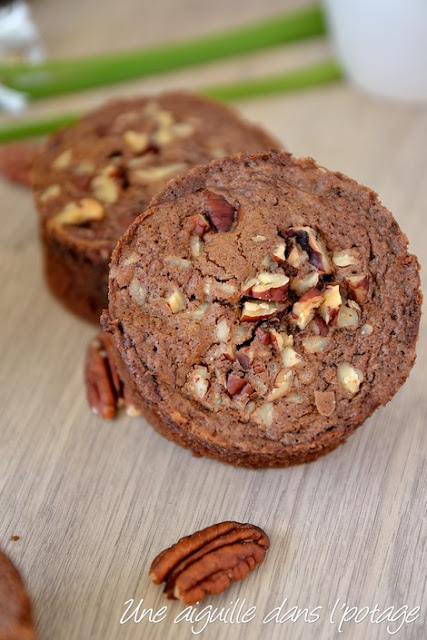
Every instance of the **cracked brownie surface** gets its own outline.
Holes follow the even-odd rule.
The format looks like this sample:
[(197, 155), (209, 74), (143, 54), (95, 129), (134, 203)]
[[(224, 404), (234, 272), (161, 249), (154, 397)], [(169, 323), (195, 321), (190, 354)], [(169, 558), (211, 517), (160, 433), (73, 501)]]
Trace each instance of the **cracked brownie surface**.
[(76, 313), (97, 322), (103, 308), (107, 306), (108, 268), (111, 253), (119, 237), (139, 214), (145, 210), (151, 198), (161, 190), (170, 178), (185, 173), (189, 168), (238, 151), (256, 152), (281, 145), (260, 128), (244, 121), (229, 107), (193, 94), (182, 92), (172, 92), (153, 97), (113, 101), (83, 117), (79, 123), (55, 134), (50, 138), (34, 168), (32, 178), (35, 200), (40, 216), (42, 241), (44, 246), (46, 275), (52, 291)]
[(172, 181), (122, 237), (113, 254), (109, 286), (109, 311), (103, 315), (104, 328), (113, 337), (121, 376), (133, 395), (133, 402), (164, 435), (199, 454), (246, 466), (279, 466), (308, 461), (336, 447), (379, 406), (387, 403), (405, 380), (413, 364), (420, 317), (419, 264), (407, 251), (407, 240), (392, 216), (373, 192), (341, 174), (326, 171), (310, 159), (296, 159), (283, 152), (270, 152), (259, 155), (236, 155), (190, 171), (185, 177)]

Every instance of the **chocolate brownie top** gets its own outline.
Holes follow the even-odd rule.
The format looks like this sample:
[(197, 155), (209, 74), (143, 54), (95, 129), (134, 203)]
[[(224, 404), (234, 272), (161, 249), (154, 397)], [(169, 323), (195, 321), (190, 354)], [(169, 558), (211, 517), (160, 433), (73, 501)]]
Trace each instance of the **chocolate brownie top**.
[(19, 640), (36, 640), (36, 634), (32, 619), (29, 599), (19, 573), (7, 556), (0, 550), (0, 638)]
[(196, 418), (187, 425), (220, 448), (231, 446), (277, 454), (282, 447), (307, 446), (321, 438), (340, 438), (361, 423), (378, 406), (388, 402), (406, 378), (413, 364), (420, 317), (419, 265), (415, 257), (407, 253), (407, 239), (387, 209), (381, 205), (375, 193), (343, 175), (318, 167), (312, 159), (296, 159), (282, 151), (256, 155), (237, 155), (191, 170), (185, 177), (172, 181), (126, 232), (113, 253), (109, 287), (109, 316), (125, 336), (128, 348), (120, 353), (133, 378), (143, 389), (143, 375), (152, 375), (163, 398), (170, 398), (170, 416), (186, 411)]
[(83, 244), (104, 246), (112, 249), (118, 238), (139, 213), (144, 211), (153, 195), (159, 192), (170, 178), (186, 172), (189, 168), (237, 151), (258, 151), (279, 146), (278, 142), (260, 128), (242, 120), (235, 111), (224, 105), (194, 94), (172, 91), (156, 97), (113, 101), (83, 117), (77, 125), (59, 131), (50, 138), (34, 169), (32, 177), (36, 203), (43, 222), (49, 224), (51, 230)]

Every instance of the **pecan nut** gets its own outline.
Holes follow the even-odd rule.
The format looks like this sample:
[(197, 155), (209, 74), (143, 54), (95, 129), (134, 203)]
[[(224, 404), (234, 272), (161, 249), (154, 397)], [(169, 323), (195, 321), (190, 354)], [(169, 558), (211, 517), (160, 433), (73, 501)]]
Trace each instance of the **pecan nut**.
[(336, 408), (336, 402), (335, 393), (330, 391), (315, 391), (314, 394), (316, 407), (320, 415), (325, 417), (329, 417), (335, 412)]
[(225, 232), (230, 231), (235, 220), (236, 212), (235, 207), (228, 202), (222, 195), (205, 189), (204, 193), (206, 200), (206, 215), (216, 232)]
[(94, 413), (105, 419), (111, 419), (115, 417), (121, 399), (123, 395), (122, 385), (112, 356), (112, 345), (111, 340), (105, 333), (100, 333), (95, 340), (90, 343), (87, 350), (85, 368), (85, 379), (88, 403)]
[(251, 385), (243, 378), (242, 378), (232, 373), (228, 376), (226, 384), (227, 392), (232, 396), (236, 396), (251, 395), (254, 391)]
[(318, 270), (326, 274), (331, 274), (334, 270), (333, 264), (329, 258), (325, 245), (316, 230), (306, 226), (296, 226), (288, 229), (286, 233), (288, 237), (295, 237), (300, 246), (308, 255), (308, 261)]
[(202, 239), (206, 233), (210, 231), (210, 227), (209, 223), (205, 217), (200, 214), (196, 214), (189, 218), (190, 230), (193, 234)]
[(249, 572), (262, 563), (270, 543), (267, 534), (260, 528), (251, 524), (228, 521), (214, 525), (188, 536), (182, 538), (175, 544), (158, 555), (152, 563), (149, 574), (155, 584), (166, 583), (164, 590), (166, 597), (170, 599), (178, 599), (189, 605), (197, 602), (209, 595), (220, 593), (229, 587), (231, 583), (245, 578)]

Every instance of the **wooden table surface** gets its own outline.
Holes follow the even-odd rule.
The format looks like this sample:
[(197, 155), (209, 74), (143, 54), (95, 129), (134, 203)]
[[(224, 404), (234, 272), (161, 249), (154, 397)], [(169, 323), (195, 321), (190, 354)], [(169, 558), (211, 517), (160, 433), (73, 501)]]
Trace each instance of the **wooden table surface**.
[[(1, 182), (1, 323), (0, 544), (21, 569), (32, 595), (41, 640), (169, 638), (190, 638), (206, 624), (202, 637), (253, 640), (260, 637), (306, 640), (399, 638), (420, 640), (426, 637), (426, 396), (426, 320), (422, 321), (417, 363), (407, 383), (387, 407), (381, 409), (340, 449), (313, 464), (282, 470), (248, 471), (197, 458), (160, 437), (141, 419), (122, 418), (105, 423), (89, 413), (82, 381), (82, 366), (86, 344), (95, 330), (66, 312), (48, 293), (42, 277), (36, 217), (28, 190)], [(295, 155), (311, 155), (327, 167), (343, 171), (376, 190), (409, 237), (411, 249), (425, 265), (427, 257), (427, 106), (398, 105), (361, 94), (347, 84), (238, 104), (246, 116), (269, 127)], [(153, 3), (130, 0), (100, 2), (41, 0), (32, 5), (51, 55), (92, 53), (187, 36), (270, 15), (301, 2), (241, 0), (157, 0)], [(161, 590), (150, 583), (147, 570), (154, 556), (180, 536), (225, 519), (255, 522), (271, 536), (271, 547), (263, 567), (221, 595), (198, 605), (199, 622), (176, 621), (184, 605), (162, 599)], [(29, 113), (43, 114), (95, 105), (108, 96), (174, 87), (192, 88), (218, 81), (233, 80), (312, 61), (328, 53), (328, 44), (312, 42), (198, 69), (35, 105)], [(203, 606), (229, 608), (231, 601), (245, 610), (256, 606), (255, 618), (248, 622), (207, 622)], [(393, 606), (395, 622), (349, 621), (338, 627), (346, 606), (374, 609), (376, 604), (380, 613)], [(130, 598), (157, 612), (166, 603), (165, 620), (119, 623)], [(284, 602), (281, 617), (293, 607), (310, 610), (298, 620), (264, 622), (266, 615)], [(403, 608), (421, 607), (419, 616), (412, 624), (397, 617)], [(388, 634), (403, 625), (395, 637)]]

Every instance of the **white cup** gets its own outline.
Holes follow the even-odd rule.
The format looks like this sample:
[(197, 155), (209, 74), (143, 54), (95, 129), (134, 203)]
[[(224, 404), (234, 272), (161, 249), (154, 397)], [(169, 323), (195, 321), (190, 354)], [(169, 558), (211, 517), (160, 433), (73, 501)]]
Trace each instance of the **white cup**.
[(361, 88), (375, 94), (394, 99), (418, 102), (427, 101), (427, 0), (324, 0), (338, 55), (349, 78)]

